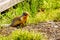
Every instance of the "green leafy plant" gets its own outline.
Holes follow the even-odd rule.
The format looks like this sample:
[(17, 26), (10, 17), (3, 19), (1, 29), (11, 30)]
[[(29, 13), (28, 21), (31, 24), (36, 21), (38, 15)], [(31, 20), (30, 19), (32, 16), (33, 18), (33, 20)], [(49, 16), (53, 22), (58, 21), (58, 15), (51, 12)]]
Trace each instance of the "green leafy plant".
[(13, 32), (12, 33), (12, 34), (8, 36), (2, 37), (4, 36), (0, 36), (0, 40), (47, 40), (47, 38), (40, 33), (36, 33), (32, 31), (33, 32), (30, 32), (26, 30), (25, 31), (23, 30), (17, 30)]

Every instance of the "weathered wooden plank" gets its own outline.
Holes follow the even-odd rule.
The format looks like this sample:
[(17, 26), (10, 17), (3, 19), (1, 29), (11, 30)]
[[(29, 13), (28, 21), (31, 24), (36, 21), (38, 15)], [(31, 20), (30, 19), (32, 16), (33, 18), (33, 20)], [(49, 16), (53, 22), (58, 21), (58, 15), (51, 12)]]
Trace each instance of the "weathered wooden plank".
[(0, 0), (0, 12), (2, 12), (7, 9), (13, 6), (18, 3), (24, 1), (22, 0)]

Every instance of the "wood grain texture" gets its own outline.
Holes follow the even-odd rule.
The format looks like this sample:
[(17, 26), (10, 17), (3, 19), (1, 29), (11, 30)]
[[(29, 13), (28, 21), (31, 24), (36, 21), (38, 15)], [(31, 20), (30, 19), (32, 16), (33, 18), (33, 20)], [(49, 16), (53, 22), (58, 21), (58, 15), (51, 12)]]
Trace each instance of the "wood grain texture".
[(24, 1), (22, 0), (0, 0), (0, 12), (2, 12), (7, 9), (13, 6), (18, 3)]

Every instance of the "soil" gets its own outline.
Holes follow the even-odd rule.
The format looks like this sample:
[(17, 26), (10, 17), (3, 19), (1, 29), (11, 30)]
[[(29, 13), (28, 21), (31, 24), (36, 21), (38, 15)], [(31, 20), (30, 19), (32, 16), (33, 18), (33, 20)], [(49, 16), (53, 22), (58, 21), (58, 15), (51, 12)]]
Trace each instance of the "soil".
[[(31, 24), (26, 26), (22, 28), (22, 30), (26, 30), (31, 31), (44, 33), (42, 34), (45, 35), (48, 37), (48, 40), (60, 40), (60, 22), (41, 22), (37, 24)], [(16, 27), (10, 27), (6, 28), (0, 29), (0, 34), (5, 36), (8, 35), (13, 31), (17, 29)]]

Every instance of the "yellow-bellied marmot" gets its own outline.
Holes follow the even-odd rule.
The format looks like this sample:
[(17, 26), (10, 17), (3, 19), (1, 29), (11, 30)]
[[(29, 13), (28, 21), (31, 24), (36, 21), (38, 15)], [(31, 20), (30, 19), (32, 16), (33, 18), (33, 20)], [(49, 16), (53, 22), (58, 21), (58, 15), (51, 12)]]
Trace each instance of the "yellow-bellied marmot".
[(21, 16), (17, 17), (15, 17), (12, 21), (11, 25), (9, 26), (14, 27), (16, 27), (21, 25), (25, 25), (23, 24), (26, 23), (28, 15), (29, 16), (28, 12), (23, 12), (23, 14)]

